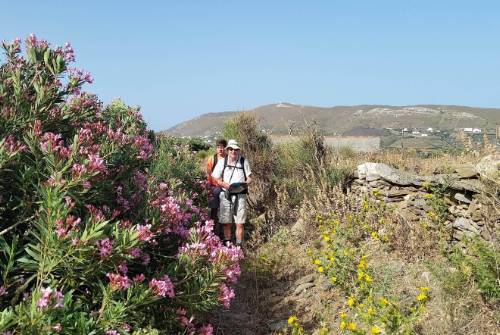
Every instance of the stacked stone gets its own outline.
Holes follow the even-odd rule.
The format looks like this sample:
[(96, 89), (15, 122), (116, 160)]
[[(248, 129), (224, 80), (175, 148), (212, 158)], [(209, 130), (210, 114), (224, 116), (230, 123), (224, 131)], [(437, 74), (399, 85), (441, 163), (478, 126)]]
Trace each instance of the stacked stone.
[[(500, 225), (500, 217), (481, 192), (483, 188), (480, 180), (478, 171), (484, 171), (484, 165), (480, 168), (469, 166), (457, 167), (453, 174), (443, 175), (420, 176), (401, 171), (382, 163), (372, 163), (368, 162), (358, 166), (349, 190), (352, 193), (363, 197), (368, 195), (377, 202), (383, 201), (392, 204), (398, 214), (411, 224), (417, 223), (429, 214), (433, 209), (429, 201), (432, 196), (424, 185), (445, 186), (448, 193), (443, 200), (447, 208), (447, 220), (444, 225), (450, 237), (450, 242), (454, 244), (467, 238), (479, 236), (486, 240), (492, 240)], [(500, 160), (488, 158), (489, 162), (493, 161), (495, 165), (493, 172), (497, 173), (500, 164)]]

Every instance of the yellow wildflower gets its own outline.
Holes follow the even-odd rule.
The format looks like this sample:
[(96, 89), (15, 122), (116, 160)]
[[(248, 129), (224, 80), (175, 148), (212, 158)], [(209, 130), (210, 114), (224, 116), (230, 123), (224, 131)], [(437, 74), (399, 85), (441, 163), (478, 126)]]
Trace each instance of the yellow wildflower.
[(382, 305), (386, 305), (390, 303), (389, 302), (386, 298), (382, 297), (379, 299), (379, 300)]
[(427, 293), (429, 290), (429, 288), (427, 287), (420, 287), (420, 291), (423, 293)]
[(375, 326), (374, 326), (372, 327), (371, 328), (370, 333), (374, 335), (380, 334), (381, 333), (381, 329), (379, 327)]
[(323, 239), (325, 242), (329, 242), (331, 239), (328, 235), (324, 234), (326, 235), (323, 235)]
[(350, 322), (348, 325), (348, 329), (351, 331), (355, 331), (357, 328), (357, 327), (356, 323)]
[(377, 239), (378, 237), (378, 233), (377, 232), (373, 232), (372, 231), (371, 236), (373, 239)]
[(367, 311), (368, 315), (373, 315), (374, 311), (372, 307), (369, 307)]
[(365, 274), (363, 271), (359, 271), (358, 274), (358, 280), (362, 280)]
[(332, 278), (331, 276), (331, 281), (334, 285), (337, 281), (337, 278), (334, 276)]
[(321, 260), (317, 259), (315, 261), (314, 259), (314, 264), (319, 265), (323, 264), (322, 263)]
[(416, 301), (421, 301), (421, 302), (426, 300), (427, 299), (427, 295), (426, 294), (421, 292), (421, 293), (417, 295), (416, 299), (418, 300)]
[(349, 297), (347, 303), (349, 307), (352, 307), (354, 305), (355, 301), (354, 297)]
[(364, 279), (367, 283), (371, 283), (373, 280), (370, 275), (366, 274), (365, 273)]
[(341, 321), (340, 325), (340, 329), (343, 330), (347, 327), (347, 323), (345, 321)]
[(320, 265), (317, 269), (317, 270), (319, 273), (323, 273), (324, 272), (324, 268), (321, 266)]
[(298, 320), (299, 319), (295, 316), (290, 316), (288, 319), (288, 324), (291, 325), (295, 324)]
[(343, 319), (347, 318), (347, 314), (345, 312), (341, 312), (340, 315), (341, 318)]

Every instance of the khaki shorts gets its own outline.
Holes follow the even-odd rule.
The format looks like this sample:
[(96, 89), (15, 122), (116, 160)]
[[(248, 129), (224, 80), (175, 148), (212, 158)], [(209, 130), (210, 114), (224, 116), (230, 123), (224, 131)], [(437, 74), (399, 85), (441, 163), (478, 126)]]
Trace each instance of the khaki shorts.
[[(245, 194), (232, 195), (232, 204), (226, 197), (226, 191), (221, 191), (219, 198), (220, 200), (218, 217), (221, 224), (235, 223), (240, 224), (244, 224), (246, 221), (246, 199), (247, 195)], [(234, 220), (233, 222), (232, 217)]]

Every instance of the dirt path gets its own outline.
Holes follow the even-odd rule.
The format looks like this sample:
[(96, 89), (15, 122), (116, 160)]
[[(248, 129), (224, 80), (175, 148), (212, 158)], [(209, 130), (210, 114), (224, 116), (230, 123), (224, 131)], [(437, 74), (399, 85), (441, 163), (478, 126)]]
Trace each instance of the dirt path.
[(209, 321), (214, 327), (214, 334), (223, 335), (262, 335), (283, 333), (287, 326), (288, 317), (300, 310), (302, 316), (310, 315), (309, 320), (302, 320), (306, 322), (312, 322), (318, 304), (322, 304), (320, 292), (326, 289), (318, 276), (310, 273), (306, 275), (304, 264), (298, 258), (308, 259), (303, 250), (296, 245), (278, 246), (273, 243), (267, 246), (247, 254), (242, 266), (242, 274), (235, 286), (236, 297), (232, 302), (229, 310), (221, 308), (212, 313), (209, 317)]
[(214, 333), (221, 335), (255, 335), (274, 334), (286, 328), (288, 318), (291, 312), (290, 308), (294, 305), (288, 296), (294, 283), (291, 276), (284, 276), (285, 271), (278, 272), (271, 269), (256, 266), (258, 257), (263, 256), (257, 252), (247, 254), (242, 266), (242, 274), (234, 288), (236, 296), (232, 302), (229, 310), (220, 308), (210, 315), (210, 321), (214, 326)]
[(240, 335), (263, 334), (267, 334), (267, 317), (262, 312), (258, 297), (259, 297), (259, 282), (255, 280), (257, 278), (251, 274), (244, 272), (241, 276), (235, 287), (235, 291), (236, 297), (232, 302), (229, 310), (223, 309), (219, 309), (212, 314), (211, 321), (214, 326), (214, 333), (221, 335)]

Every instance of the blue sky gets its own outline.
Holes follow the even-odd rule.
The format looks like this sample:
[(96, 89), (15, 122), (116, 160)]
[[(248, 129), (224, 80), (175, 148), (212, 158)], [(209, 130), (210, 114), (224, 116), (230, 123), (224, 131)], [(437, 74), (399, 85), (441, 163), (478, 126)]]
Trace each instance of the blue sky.
[(4, 1), (0, 1), (0, 39), (26, 38), (31, 32), (57, 46), (69, 41), (76, 51), (76, 66), (92, 72), (95, 81), (87, 90), (97, 93), (105, 103), (120, 97), (128, 104), (141, 106), (144, 117), (152, 129), (161, 130), (204, 113), (248, 109), (264, 104), (285, 101), (301, 104), (324, 106), (366, 104), (452, 104), (485, 107), (500, 107), (500, 1), (426, 1), (351, 0), (339, 1), (214, 1)]

